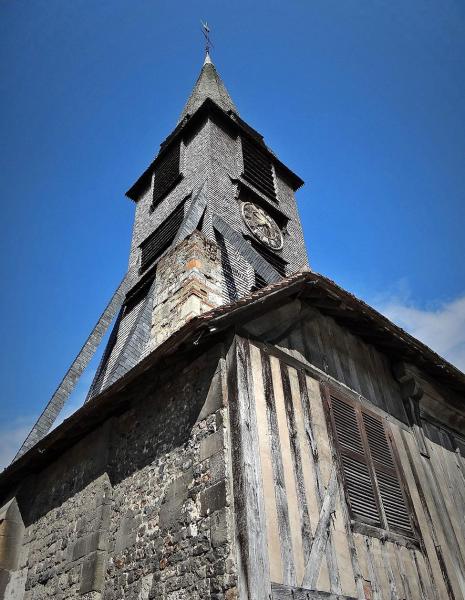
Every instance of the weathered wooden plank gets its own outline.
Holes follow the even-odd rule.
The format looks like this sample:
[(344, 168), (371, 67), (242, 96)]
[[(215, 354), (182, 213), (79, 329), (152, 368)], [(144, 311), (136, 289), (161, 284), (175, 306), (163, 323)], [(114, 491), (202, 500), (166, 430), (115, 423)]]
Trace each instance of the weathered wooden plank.
[(359, 570), (358, 562), (352, 540), (353, 535), (350, 526), (350, 522), (342, 507), (346, 507), (346, 500), (337, 488), (336, 492), (335, 511), (333, 518), (333, 529), (331, 534), (336, 549), (338, 553), (338, 565), (341, 590), (344, 595), (356, 596), (360, 599), (364, 599), (362, 577)]
[(288, 506), (287, 495), (279, 431), (277, 418), (276, 403), (272, 375), (270, 357), (266, 352), (262, 352), (262, 370), (267, 411), (268, 430), (270, 435), (273, 473), (279, 532), (280, 536), (281, 559), (282, 565), (282, 582), (292, 586), (295, 582), (295, 569), (291, 533), (291, 529)]
[(453, 523), (455, 517), (447, 488), (441, 471), (441, 467), (437, 462), (436, 452), (429, 440), (425, 440), (430, 454), (430, 459), (420, 456), (418, 460), (418, 465), (422, 473), (421, 481), (423, 489), (429, 497), (430, 510), (434, 511), (437, 530), (442, 540), (440, 544), (446, 563), (450, 566), (447, 570), (454, 591), (454, 595), (465, 594), (465, 563), (460, 542)]
[(421, 573), (417, 556), (418, 556), (418, 552), (413, 549), (409, 549), (410, 559), (410, 563), (413, 571), (412, 575), (411, 580), (413, 580), (413, 586), (411, 585), (412, 590), (413, 594), (417, 596), (421, 600), (425, 600), (427, 596), (426, 595), (426, 589), (423, 584)]
[(382, 549), (384, 544), (377, 538), (372, 537), (371, 540), (371, 547), (372, 555), (376, 570), (381, 596), (386, 600), (391, 600), (391, 590), (389, 578), (383, 556)]
[(271, 580), (278, 583), (282, 583), (283, 579), (280, 537), (275, 492), (270, 436), (268, 426), (268, 418), (263, 379), (261, 352), (256, 346), (250, 345), (250, 351), (257, 419), (257, 426), (262, 474), (265, 509), (267, 525), (267, 538)]
[(393, 552), (397, 566), (397, 570), (399, 574), (401, 582), (398, 586), (398, 590), (402, 590), (402, 598), (405, 598), (407, 600), (413, 600), (408, 580), (404, 567), (401, 553), (399, 544), (395, 544)]
[(315, 320), (319, 319), (319, 314), (317, 314), (310, 320), (304, 320), (300, 325), (302, 332), (304, 343), (306, 360), (318, 367), (321, 368), (322, 364), (322, 350), (319, 343), (319, 339), (315, 334)]
[(236, 532), (238, 552), (238, 584), (240, 597), (250, 600), (263, 600), (271, 597), (271, 586), (267, 547), (266, 518), (262, 487), (260, 458), (258, 450), (258, 438), (255, 406), (252, 383), (248, 342), (236, 336), (235, 341), (227, 355), (228, 393), (232, 428), (233, 482), (236, 522)]
[(344, 381), (344, 374), (336, 345), (334, 332), (332, 326), (332, 320), (330, 319), (319, 320), (319, 328), (322, 341), (324, 348), (324, 354), (327, 358), (330, 373), (340, 381)]
[(444, 494), (444, 500), (449, 513), (450, 519), (456, 535), (460, 549), (462, 557), (465, 557), (465, 505), (462, 500), (461, 494), (463, 491), (461, 483), (461, 472), (457, 469), (455, 452), (448, 450), (446, 444), (448, 441), (443, 432), (439, 430), (439, 433), (442, 445), (436, 444), (429, 442), (429, 447), (434, 449), (431, 457), (431, 461), (436, 471), (438, 483)]
[(358, 371), (359, 379), (362, 386), (362, 394), (377, 407), (384, 408), (382, 399), (377, 396), (373, 384), (374, 375), (371, 369), (371, 357), (366, 345), (359, 338), (355, 337), (353, 339), (353, 343)]
[(377, 567), (372, 548), (373, 544), (373, 538), (365, 537), (365, 546), (366, 550), (367, 562), (369, 574), (369, 579), (371, 584), (372, 600), (383, 600), (383, 597), (379, 580)]
[(304, 476), (303, 459), (301, 452), (301, 448), (298, 437), (296, 409), (295, 397), (298, 389), (297, 373), (293, 368), (281, 363), (281, 375), (284, 397), (285, 409), (287, 420), (291, 453), (293, 463), (296, 486), (298, 508), (300, 519), (300, 527), (303, 551), (303, 559), (304, 565), (310, 553), (312, 534), (308, 510)]
[(424, 598), (428, 600), (432, 598), (431, 591), (431, 585), (432, 583), (428, 571), (426, 563), (426, 559), (422, 552), (418, 551), (414, 551), (415, 555), (416, 564), (419, 577), (420, 587), (422, 591)]
[(361, 392), (361, 387), (360, 382), (358, 376), (357, 368), (352, 352), (352, 340), (353, 336), (348, 332), (344, 330), (343, 335), (343, 342), (345, 346), (345, 351), (347, 356), (347, 360), (351, 379), (348, 385), (354, 390)]
[(312, 537), (312, 533), (316, 528), (318, 522), (319, 512), (319, 508), (316, 496), (316, 489), (317, 487), (315, 469), (313, 461), (312, 446), (314, 442), (309, 443), (307, 436), (313, 441), (313, 436), (309, 420), (304, 417), (304, 410), (302, 406), (302, 401), (299, 384), (298, 374), (295, 369), (289, 368), (291, 393), (295, 416), (297, 435), (297, 440), (299, 445), (302, 464), (302, 475), (305, 493), (306, 503), (310, 524), (310, 544)]
[(337, 352), (339, 364), (342, 370), (342, 376), (341, 381), (350, 387), (351, 377), (345, 339), (345, 332), (333, 319), (331, 322), (331, 337), (334, 344), (334, 347)]
[[(355, 550), (360, 571), (363, 581), (364, 591), (369, 587), (371, 591), (371, 583), (369, 570), (367, 560), (366, 548), (365, 543), (365, 539), (363, 535), (354, 532), (353, 537)], [(368, 595), (368, 592), (365, 592), (364, 597)], [(368, 582), (369, 586), (366, 585)]]
[(290, 441), (290, 433), (288, 429), (284, 393), (281, 376), (280, 361), (271, 356), (271, 371), (273, 386), (277, 421), (283, 467), (291, 537), (294, 569), (294, 580), (285, 582), (296, 586), (303, 576), (304, 565), (303, 556), (303, 547), (297, 493), (297, 486), (292, 457), (292, 453)]
[(389, 597), (392, 600), (399, 600), (401, 597), (398, 590), (396, 580), (394, 574), (393, 567), (391, 561), (387, 543), (381, 543), (380, 546), (382, 560), (381, 567), (384, 571), (387, 576), (389, 587), (390, 594)]
[(391, 374), (387, 372), (384, 358), (373, 346), (369, 345), (367, 347), (371, 358), (371, 362), (373, 366), (373, 383), (380, 392), (377, 392), (383, 403), (385, 411), (389, 414), (393, 415), (397, 418), (403, 418), (404, 416), (402, 409), (403, 404), (399, 395), (397, 399), (393, 397), (392, 388), (394, 380)]
[(397, 544), (393, 542), (386, 541), (384, 545), (385, 545), (385, 552), (390, 565), (390, 566), (395, 583), (397, 593), (400, 599), (404, 599), (406, 595), (404, 588), (404, 585), (399, 567), (399, 563), (397, 555)]
[[(406, 440), (399, 429), (395, 426), (391, 426), (391, 432), (393, 436), (404, 474), (410, 494), (428, 559), (426, 563), (430, 573), (431, 581), (431, 597), (435, 599), (442, 598), (448, 598), (449, 596), (438, 559), (434, 534), (434, 528), (431, 521), (431, 517), (428, 511), (425, 499), (420, 494), (422, 489), (417, 486), (415, 475), (412, 469), (412, 462), (410, 458), (410, 452)], [(406, 438), (411, 434), (405, 434)]]
[(321, 591), (311, 590), (300, 588), (274, 584), (272, 586), (272, 599), (275, 600), (357, 600), (350, 596)]
[(421, 600), (421, 595), (418, 583), (418, 575), (414, 561), (412, 551), (400, 545), (399, 550), (399, 557), (404, 575), (406, 584), (409, 590), (410, 596), (415, 599)]
[[(303, 407), (305, 407), (304, 413), (311, 426), (310, 431), (312, 438), (308, 434), (309, 443), (313, 443), (313, 453), (317, 486), (316, 493), (320, 510), (326, 488), (329, 482), (330, 474), (333, 464), (322, 400), (319, 382), (299, 372), (299, 381)], [(341, 593), (338, 564), (334, 542), (330, 533), (326, 550), (328, 573), (330, 581), (330, 592)]]
[(337, 474), (334, 467), (329, 482), (321, 507), (318, 524), (315, 532), (309, 558), (305, 567), (305, 571), (302, 581), (302, 587), (310, 589), (315, 588), (322, 560), (330, 532), (331, 521), (331, 517), (334, 510), (337, 490)]
[[(420, 456), (416, 443), (412, 436), (403, 431), (399, 431), (408, 459), (405, 464), (408, 465), (415, 484), (408, 490), (413, 494), (417, 494), (420, 498), (424, 516), (424, 522), (426, 526), (424, 534), (425, 543), (429, 535), (433, 541), (434, 547), (434, 555), (428, 553), (431, 564), (439, 567), (440, 576), (435, 571), (435, 581), (439, 587), (442, 580), (448, 590), (444, 596), (455, 599), (454, 587), (457, 588), (457, 581), (454, 575), (454, 570), (446, 567), (451, 564), (446, 540), (441, 525), (441, 521), (437, 513), (437, 508), (421, 461), (429, 459)], [(438, 596), (442, 597), (440, 591)], [(443, 555), (446, 550), (446, 556)]]

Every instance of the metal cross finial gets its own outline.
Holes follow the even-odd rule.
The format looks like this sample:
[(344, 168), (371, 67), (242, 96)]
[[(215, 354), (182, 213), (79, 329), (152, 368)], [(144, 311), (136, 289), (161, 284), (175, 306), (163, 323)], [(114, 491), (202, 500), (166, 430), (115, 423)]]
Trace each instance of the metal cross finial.
[(205, 22), (201, 21), (203, 35), (204, 35), (206, 42), (205, 50), (206, 52), (207, 57), (208, 56), (213, 45), (210, 39), (210, 29), (207, 22)]

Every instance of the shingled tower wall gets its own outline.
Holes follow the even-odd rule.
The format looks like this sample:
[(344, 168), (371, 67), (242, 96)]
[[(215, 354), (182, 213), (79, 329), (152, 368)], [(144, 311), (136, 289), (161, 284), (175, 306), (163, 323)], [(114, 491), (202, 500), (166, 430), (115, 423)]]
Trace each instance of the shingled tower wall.
[[(91, 389), (89, 399), (105, 389), (138, 363), (154, 346), (151, 323), (160, 313), (157, 304), (164, 301), (157, 292), (161, 284), (152, 282), (161, 276), (157, 266), (160, 260), (196, 229), (219, 248), (220, 269), (218, 273), (219, 296), (215, 303), (233, 303), (252, 290), (309, 266), (294, 194), (302, 181), (275, 157), (266, 146), (261, 135), (242, 120), (208, 54), (196, 84), (182, 112), (176, 128), (161, 145), (159, 154), (126, 194), (136, 203), (136, 209), (128, 269), (130, 289)], [(276, 221), (283, 237), (283, 248), (276, 251), (270, 250), (256, 239), (244, 220), (241, 207), (244, 201), (249, 201), (260, 207)], [(249, 165), (245, 165), (244, 148), (250, 155)], [(149, 305), (155, 310), (151, 316)]]

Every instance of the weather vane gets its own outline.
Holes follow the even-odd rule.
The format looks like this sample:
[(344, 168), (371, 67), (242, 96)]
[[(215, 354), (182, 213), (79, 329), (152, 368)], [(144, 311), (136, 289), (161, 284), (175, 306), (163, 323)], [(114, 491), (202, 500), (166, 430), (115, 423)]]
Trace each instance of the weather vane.
[(208, 56), (210, 52), (210, 48), (214, 47), (210, 39), (210, 29), (207, 22), (205, 22), (201, 21), (202, 31), (206, 41), (205, 51)]

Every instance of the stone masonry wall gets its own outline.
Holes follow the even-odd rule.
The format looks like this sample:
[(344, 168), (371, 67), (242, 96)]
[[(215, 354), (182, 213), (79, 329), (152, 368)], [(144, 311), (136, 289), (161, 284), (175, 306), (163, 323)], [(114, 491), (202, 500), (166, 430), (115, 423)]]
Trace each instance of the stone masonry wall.
[(229, 442), (228, 409), (225, 401), (223, 364), (218, 347), (166, 377), (168, 381), (161, 385), (153, 374), (131, 390), (132, 405), (127, 411), (108, 420), (104, 425), (87, 436), (32, 480), (25, 482), (17, 497), (26, 528), (21, 563), (21, 585), (11, 588), (5, 598), (32, 600), (82, 598), (86, 600), (157, 599), (175, 600), (236, 598), (236, 581), (232, 521), (232, 503), (229, 485)]
[(199, 231), (195, 231), (189, 236), (172, 249), (161, 259), (157, 266), (157, 274), (154, 293), (154, 304), (152, 318), (151, 340), (149, 344), (149, 351), (151, 351), (192, 318), (216, 307), (223, 303), (221, 282), (222, 278), (220, 252), (216, 243), (206, 239)]

